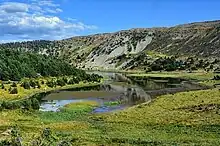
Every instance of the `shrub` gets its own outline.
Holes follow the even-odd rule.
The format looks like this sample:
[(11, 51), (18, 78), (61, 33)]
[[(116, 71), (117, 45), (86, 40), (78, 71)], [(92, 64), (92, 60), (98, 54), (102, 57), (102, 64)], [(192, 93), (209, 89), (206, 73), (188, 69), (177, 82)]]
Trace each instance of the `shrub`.
[(28, 81), (24, 81), (21, 85), (21, 87), (23, 87), (25, 89), (30, 89), (30, 87), (31, 87), (29, 82)]
[(23, 108), (27, 110), (32, 109), (32, 101), (28, 99), (29, 100), (26, 100), (22, 102)]
[(72, 84), (75, 84), (75, 82), (73, 78), (69, 79), (70, 80), (66, 83), (70, 85)]
[(220, 80), (220, 76), (219, 75), (215, 75), (217, 76), (214, 76), (214, 80)]
[(76, 76), (77, 77), (73, 77), (74, 82), (75, 84), (79, 84), (79, 83), (81, 80), (81, 78)]
[(11, 102), (7, 102), (3, 101), (1, 105), (2, 108), (5, 109), (13, 109), (13, 104)]
[(40, 106), (40, 105), (39, 101), (35, 98), (34, 97), (31, 101), (31, 105), (32, 109), (37, 110), (39, 110)]
[(10, 88), (9, 91), (10, 94), (18, 94), (18, 91), (16, 87), (14, 88)]
[(0, 141), (0, 146), (10, 146), (12, 144), (7, 140), (2, 140), (4, 141)]
[(68, 78), (67, 77), (63, 77), (63, 80), (66, 84), (68, 82)]
[(12, 87), (17, 87), (17, 85), (14, 81), (11, 86)]
[(47, 81), (47, 83), (46, 83), (48, 87), (52, 87), (50, 88), (56, 87), (57, 84), (55, 80), (49, 80), (51, 81)]
[(36, 81), (32, 80), (30, 82), (30, 86), (34, 88), (38, 85), (37, 84)]
[(57, 81), (57, 85), (60, 86), (65, 86), (66, 83), (65, 82), (63, 79), (58, 79)]
[(41, 83), (43, 86), (45, 84), (44, 80), (42, 80)]
[(2, 83), (0, 87), (2, 88), (0, 89), (5, 89), (5, 87), (3, 83)]
[(189, 69), (193, 70), (197, 70), (198, 69), (194, 66), (193, 66)]
[(40, 90), (41, 86), (39, 82), (37, 82), (37, 86)]

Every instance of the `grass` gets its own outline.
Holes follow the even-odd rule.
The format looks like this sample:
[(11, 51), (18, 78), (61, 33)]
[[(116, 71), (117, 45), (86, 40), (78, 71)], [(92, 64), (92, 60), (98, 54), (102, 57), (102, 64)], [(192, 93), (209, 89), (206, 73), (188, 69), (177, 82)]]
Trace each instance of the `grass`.
[[(82, 102), (69, 104), (62, 109), (60, 113), (40, 112), (23, 112), (18, 110), (14, 111), (4, 111), (0, 113), (1, 120), (0, 133), (4, 131), (12, 124), (17, 124), (22, 130), (25, 137), (28, 133), (32, 134), (37, 133), (45, 127), (49, 127), (56, 132), (64, 134), (67, 133), (69, 138), (74, 139), (73, 145), (98, 145), (102, 144), (107, 145), (220, 145), (220, 118), (219, 109), (208, 108), (210, 104), (220, 105), (220, 91), (217, 89), (211, 89), (213, 90), (195, 91), (179, 93), (172, 95), (166, 95), (159, 97), (150, 103), (144, 103), (120, 112), (101, 114), (90, 114), (90, 111), (98, 104), (93, 102)], [(198, 110), (194, 111), (193, 108), (202, 105), (208, 107), (204, 110)]]
[(18, 94), (9, 94), (8, 88), (9, 89), (11, 85), (12, 84), (5, 84), (5, 89), (0, 89), (0, 101), (3, 100), (11, 101), (12, 100), (16, 100), (29, 97), (31, 95), (33, 95), (40, 92), (55, 90), (63, 89), (74, 88), (86, 86), (94, 86), (99, 84), (101, 83), (89, 83), (91, 82), (85, 83), (81, 82), (78, 84), (70, 85), (66, 85), (62, 87), (60, 86), (56, 86), (58, 87), (52, 88), (45, 85), (47, 84), (42, 85), (41, 83), (41, 87), (39, 90), (38, 88), (24, 89), (24, 88), (19, 85), (21, 84), (17, 84)]
[[(68, 104), (58, 112), (24, 111), (20, 109), (18, 110), (7, 110), (0, 111), (0, 139), (10, 138), (6, 135), (2, 135), (11, 125), (18, 125), (22, 133), (22, 136), (26, 144), (32, 137), (40, 134), (42, 130), (48, 127), (52, 129), (55, 133), (61, 137), (70, 139), (73, 145), (141, 145), (209, 145), (211, 146), (220, 145), (220, 91), (217, 89), (209, 89), (211, 90), (192, 91), (179, 93), (172, 95), (164, 95), (157, 98), (149, 103), (145, 103), (117, 112), (97, 114), (91, 114), (92, 110), (97, 106), (97, 103), (93, 101), (86, 101)], [(128, 76), (170, 77), (199, 80), (202, 84), (210, 85), (216, 84), (220, 81), (209, 80), (216, 74), (201, 72), (191, 73), (181, 72), (183, 73), (171, 72), (160, 73), (145, 74), (131, 74)], [(20, 97), (15, 97), (19, 95), (11, 95), (1, 99), (13, 100), (11, 99), (22, 98), (34, 92), (40, 92), (45, 88), (39, 89), (23, 90), (18, 87)], [(83, 86), (86, 84), (82, 83), (77, 85), (61, 87), (64, 88), (69, 88)], [(105, 105), (111, 106), (118, 105), (118, 102), (106, 102)], [(7, 96), (8, 92), (5, 92), (0, 89), (0, 93)], [(46, 90), (54, 90), (54, 88), (49, 88)], [(85, 85), (92, 85), (94, 84), (88, 83)]]
[(107, 106), (114, 106), (122, 104), (121, 103), (121, 101), (112, 101), (108, 102), (105, 102), (104, 105)]
[(70, 131), (76, 129), (80, 129), (83, 127), (87, 127), (88, 123), (84, 123), (83, 120), (90, 115), (93, 108), (97, 106), (97, 103), (92, 101), (86, 101), (82, 102), (72, 103), (67, 105), (60, 110), (60, 112), (49, 112), (33, 111), (11, 110), (4, 111), (0, 112), (1, 120), (0, 130), (0, 134), (6, 130), (6, 129), (12, 125), (18, 125), (24, 133), (31, 133), (31, 134), (40, 132), (43, 128), (50, 127), (51, 129), (58, 130), (58, 131), (62, 130)]
[(206, 81), (201, 81), (200, 83), (210, 86), (215, 85), (220, 85), (220, 80), (204, 80)]
[(104, 123), (106, 132), (108, 137), (112, 140), (116, 140), (116, 144), (121, 143), (128, 143), (132, 145), (138, 143), (152, 144), (169, 145), (219, 145), (220, 131), (220, 115), (215, 111), (209, 110), (202, 112), (190, 112), (182, 107), (189, 107), (202, 104), (202, 105), (206, 105), (214, 103), (216, 104), (220, 104), (220, 91), (216, 89), (213, 90), (198, 91), (182, 93), (178, 93), (174, 95), (165, 95), (160, 97), (151, 103), (149, 104), (142, 104), (124, 111), (117, 113), (106, 115), (98, 115), (95, 119)]
[(179, 78), (192, 80), (196, 80), (200, 82), (202, 84), (212, 86), (216, 84), (219, 84), (220, 82), (220, 81), (211, 80), (213, 79), (215, 75), (219, 75), (218, 74), (210, 72), (206, 73), (208, 72), (195, 72), (191, 73), (183, 72), (153, 72), (151, 73), (146, 73), (132, 74), (128, 74), (128, 76), (133, 77), (155, 77), (168, 78), (166, 77), (175, 78)]
[(209, 111), (206, 112), (208, 113), (198, 113), (190, 112), (183, 110), (180, 108), (203, 104), (204, 105), (216, 103), (214, 104), (220, 104), (220, 91), (216, 89), (213, 90), (195, 91), (188, 92), (178, 93), (174, 95), (165, 95), (160, 97), (154, 101), (149, 104), (142, 104), (135, 107), (129, 109), (123, 112), (119, 113), (109, 116), (106, 118), (108, 122), (110, 122), (112, 118), (113, 120), (119, 123), (123, 121), (127, 121), (127, 123), (134, 123), (155, 125), (160, 124), (168, 124), (175, 123), (189, 125), (195, 125), (199, 124), (205, 120), (207, 122), (212, 124), (216, 124), (220, 122), (220, 120), (216, 120), (214, 116), (220, 117), (219, 116), (219, 115), (214, 113), (214, 114), (212, 118), (208, 119), (207, 118), (206, 116), (200, 116), (202, 115), (209, 114), (213, 114), (213, 113), (209, 113)]
[(79, 119), (84, 119), (84, 117), (91, 113), (94, 107), (98, 106), (98, 103), (97, 103), (93, 101), (81, 101), (83, 102), (78, 102), (69, 104), (64, 106), (64, 107), (60, 109), (60, 112), (38, 112), (36, 113), (43, 123), (52, 123), (56, 122), (70, 121), (76, 119), (81, 120)]

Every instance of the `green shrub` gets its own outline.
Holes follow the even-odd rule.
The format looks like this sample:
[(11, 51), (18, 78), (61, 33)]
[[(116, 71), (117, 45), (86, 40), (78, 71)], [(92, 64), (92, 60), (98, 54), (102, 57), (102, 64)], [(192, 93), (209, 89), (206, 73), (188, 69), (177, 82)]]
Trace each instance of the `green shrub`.
[(57, 80), (57, 85), (60, 86), (65, 86), (66, 83), (65, 82), (63, 79), (63, 78)]
[(39, 88), (40, 90), (41, 86), (39, 82), (37, 84), (37, 88)]
[(28, 99), (28, 100), (23, 101), (22, 104), (22, 105), (24, 109), (28, 110), (32, 109), (32, 101)]
[(55, 80), (50, 80), (46, 82), (47, 86), (53, 88), (54, 86), (55, 88), (57, 84)]
[(37, 84), (36, 81), (32, 80), (30, 81), (30, 85), (32, 88), (36, 88)]
[(5, 87), (3, 83), (2, 83), (0, 87), (2, 88), (0, 89), (5, 89)]
[(69, 79), (70, 80), (66, 83), (70, 85), (75, 84), (75, 82), (73, 78)]
[(44, 80), (42, 80), (41, 83), (43, 86), (45, 84)]
[(14, 81), (11, 86), (12, 87), (17, 87), (17, 85)]
[(23, 83), (22, 81), (21, 87), (23, 87), (25, 89), (30, 89), (30, 87), (31, 87), (29, 82), (28, 81), (24, 81)]
[(12, 94), (18, 94), (18, 91), (16, 87), (15, 88), (11, 88), (10, 86), (9, 93)]
[(7, 102), (3, 101), (1, 105), (2, 108), (5, 109), (13, 109), (13, 104), (11, 102)]
[(0, 141), (0, 146), (10, 146), (12, 144), (7, 140), (4, 140)]
[(63, 80), (66, 84), (68, 82), (68, 78), (67, 77), (63, 77)]
[(76, 76), (71, 79), (73, 79), (75, 84), (79, 84), (79, 83), (81, 80), (81, 78)]
[(220, 80), (220, 76), (219, 75), (215, 75), (217, 76), (214, 76), (214, 80)]
[(39, 110), (40, 106), (40, 105), (39, 101), (35, 98), (34, 97), (31, 101), (31, 105), (32, 109), (37, 110)]

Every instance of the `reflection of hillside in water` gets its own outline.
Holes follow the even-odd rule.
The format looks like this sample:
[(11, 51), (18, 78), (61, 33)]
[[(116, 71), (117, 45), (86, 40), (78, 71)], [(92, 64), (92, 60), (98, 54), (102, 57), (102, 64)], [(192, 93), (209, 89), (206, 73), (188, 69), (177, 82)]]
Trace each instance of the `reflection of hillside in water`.
[[(149, 101), (151, 101), (151, 97), (148, 91), (157, 90), (155, 91), (162, 89), (171, 88), (175, 89), (175, 87), (180, 87), (182, 81), (181, 79), (161, 78), (140, 78), (142, 77), (134, 78), (129, 78), (122, 74), (117, 73), (97, 72), (89, 72), (91, 73), (95, 73), (103, 76), (105, 80), (103, 84), (97, 87), (81, 90), (83, 91), (62, 91), (50, 94), (43, 99), (41, 106), (41, 110), (46, 111), (56, 111), (67, 104), (74, 102), (93, 101), (97, 102), (99, 105), (93, 112), (107, 112), (117, 110), (119, 110), (135, 105)], [(108, 102), (116, 102), (120, 104), (113, 106), (107, 106), (105, 103)]]

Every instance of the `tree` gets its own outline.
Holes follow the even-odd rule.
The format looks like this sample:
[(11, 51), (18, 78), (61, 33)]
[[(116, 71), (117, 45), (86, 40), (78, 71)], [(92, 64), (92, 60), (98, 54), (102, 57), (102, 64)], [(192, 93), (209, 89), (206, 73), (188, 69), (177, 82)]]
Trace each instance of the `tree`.
[(22, 81), (21, 87), (23, 87), (25, 89), (30, 89), (30, 87), (31, 87), (29, 82), (28, 81), (24, 81), (23, 83)]
[[(6, 81), (10, 79), (11, 80), (20, 80), (20, 79), (25, 77), (30, 78), (34, 78), (38, 76), (36, 75), (49, 76), (54, 76), (52, 77), (59, 76), (68, 76), (78, 74), (86, 74), (85, 72), (75, 68), (63, 60), (61, 60), (51, 56), (36, 54), (28, 52), (24, 52), (16, 50), (10, 49), (6, 49), (2, 48), (4, 49), (0, 49), (0, 80)], [(66, 82), (68, 80), (64, 79), (65, 83)], [(32, 87), (32, 82), (31, 85)]]
[(60, 86), (65, 86), (66, 83), (65, 82), (63, 78), (61, 78), (57, 80), (57, 85)]

